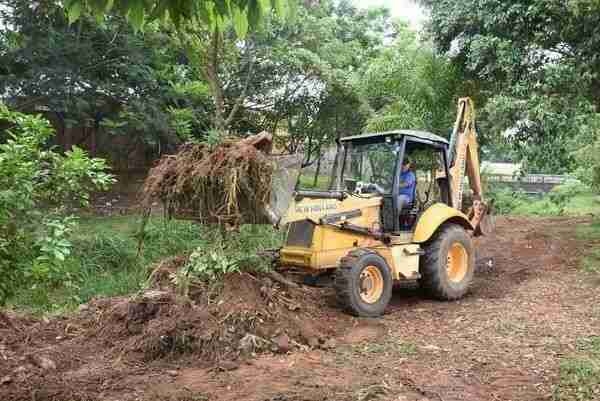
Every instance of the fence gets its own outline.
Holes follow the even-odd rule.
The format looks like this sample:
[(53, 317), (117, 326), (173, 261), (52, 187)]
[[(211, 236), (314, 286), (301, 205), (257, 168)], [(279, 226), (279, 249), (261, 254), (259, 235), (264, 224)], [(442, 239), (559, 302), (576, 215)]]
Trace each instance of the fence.
[(490, 183), (498, 183), (512, 188), (516, 190), (522, 190), (529, 193), (546, 193), (550, 191), (555, 187), (564, 183), (569, 180), (573, 180), (576, 178), (565, 175), (554, 175), (532, 174), (523, 176), (519, 176), (495, 174), (486, 174), (485, 179)]

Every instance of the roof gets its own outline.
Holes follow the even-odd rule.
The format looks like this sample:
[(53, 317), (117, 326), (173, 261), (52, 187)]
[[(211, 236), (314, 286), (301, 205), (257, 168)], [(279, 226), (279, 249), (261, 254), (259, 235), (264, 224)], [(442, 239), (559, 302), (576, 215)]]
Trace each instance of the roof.
[(379, 137), (389, 137), (410, 136), (435, 142), (443, 143), (449, 145), (448, 141), (444, 138), (434, 134), (425, 131), (411, 130), (396, 130), (392, 131), (377, 133), (370, 133), (347, 137), (340, 138), (342, 142), (364, 139), (376, 139)]

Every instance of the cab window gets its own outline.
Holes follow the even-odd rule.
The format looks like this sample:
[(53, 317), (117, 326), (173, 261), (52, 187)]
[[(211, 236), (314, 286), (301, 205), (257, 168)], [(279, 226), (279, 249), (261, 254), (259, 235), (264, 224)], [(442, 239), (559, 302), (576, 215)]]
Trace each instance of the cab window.
[(349, 144), (347, 149), (345, 166), (343, 174), (345, 189), (349, 191), (361, 193), (390, 194), (392, 190), (395, 166), (398, 155), (398, 146), (393, 143), (377, 143), (375, 144), (355, 145)]

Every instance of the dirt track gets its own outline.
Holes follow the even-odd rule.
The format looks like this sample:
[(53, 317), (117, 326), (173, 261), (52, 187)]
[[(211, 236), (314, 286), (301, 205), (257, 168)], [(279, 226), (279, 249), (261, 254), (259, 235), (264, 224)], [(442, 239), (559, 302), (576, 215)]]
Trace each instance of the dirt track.
[[(21, 336), (34, 354), (62, 355), (56, 368), (19, 382), (17, 373), (0, 368), (0, 400), (25, 399), (66, 401), (64, 387), (72, 388), (72, 398), (95, 400), (174, 400), (264, 401), (385, 400), (426, 401), (491, 400), (551, 400), (552, 385), (556, 383), (560, 358), (568, 354), (579, 337), (600, 334), (600, 313), (596, 306), (600, 300), (600, 284), (578, 270), (578, 259), (588, 244), (575, 241), (575, 225), (589, 223), (588, 219), (554, 219), (536, 220), (505, 218), (499, 221), (497, 235), (480, 241), (476, 279), (470, 295), (460, 302), (444, 303), (428, 300), (417, 289), (397, 289), (385, 317), (375, 320), (350, 318), (337, 310), (331, 290), (311, 289), (310, 299), (319, 295), (323, 300), (317, 308), (308, 308), (307, 313), (329, 331), (317, 348), (299, 344), (287, 354), (268, 353), (242, 360), (210, 363), (194, 354), (174, 360), (162, 359), (147, 363), (122, 358), (115, 354), (103, 354), (97, 341), (86, 346), (85, 338), (78, 338), (78, 319), (45, 322), (19, 319)], [(0, 339), (0, 361), (12, 358), (24, 364), (33, 357), (21, 355)], [(2, 383), (7, 375), (12, 381)]]

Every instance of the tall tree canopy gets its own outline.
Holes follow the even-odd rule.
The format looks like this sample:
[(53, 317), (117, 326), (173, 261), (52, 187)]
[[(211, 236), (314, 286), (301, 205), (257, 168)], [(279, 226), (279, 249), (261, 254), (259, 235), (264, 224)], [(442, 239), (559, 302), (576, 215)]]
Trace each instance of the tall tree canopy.
[(436, 54), (430, 43), (418, 41), (416, 32), (412, 31), (406, 23), (398, 22), (396, 26), (397, 38), (369, 63), (364, 65), (355, 77), (362, 97), (367, 101), (374, 112), (368, 123), (368, 129), (372, 131), (383, 131), (395, 129), (417, 128), (432, 131), (442, 135), (447, 135), (455, 115), (456, 101), (458, 95), (466, 96), (464, 88), (455, 68), (446, 56)]
[(596, 1), (525, 0), (506, 2), (491, 0), (432, 1), (422, 0), (432, 11), (428, 29), (439, 50), (451, 54), (454, 62), (466, 79), (474, 81), (480, 91), (480, 98), (487, 100), (481, 120), (483, 130), (489, 135), (508, 140), (519, 158), (523, 158), (532, 172), (566, 173), (579, 167), (573, 151), (579, 148), (583, 138), (598, 137), (594, 130), (597, 109), (600, 104), (600, 60), (597, 56), (597, 50), (600, 46), (600, 3)]
[[(67, 128), (80, 127), (96, 138), (99, 147), (114, 140), (123, 144), (119, 137), (126, 135), (131, 146), (140, 141), (158, 150), (179, 140), (171, 123), (170, 108), (176, 109), (189, 106), (205, 114), (211, 111), (208, 89), (197, 85), (190, 86), (183, 52), (166, 32), (161, 31), (158, 25), (149, 25), (145, 31), (136, 33), (122, 17), (113, 16), (100, 23), (87, 16), (81, 17), (76, 24), (69, 24), (63, 7), (53, 2), (39, 3), (35, 8), (29, 0), (1, 0), (1, 16), (6, 25), (0, 33), (0, 90), (4, 102), (17, 109), (29, 112), (43, 112), (54, 121), (59, 134)], [(127, 158), (128, 149), (122, 149), (114, 155)], [(103, 129), (108, 120), (116, 120), (111, 129)]]

